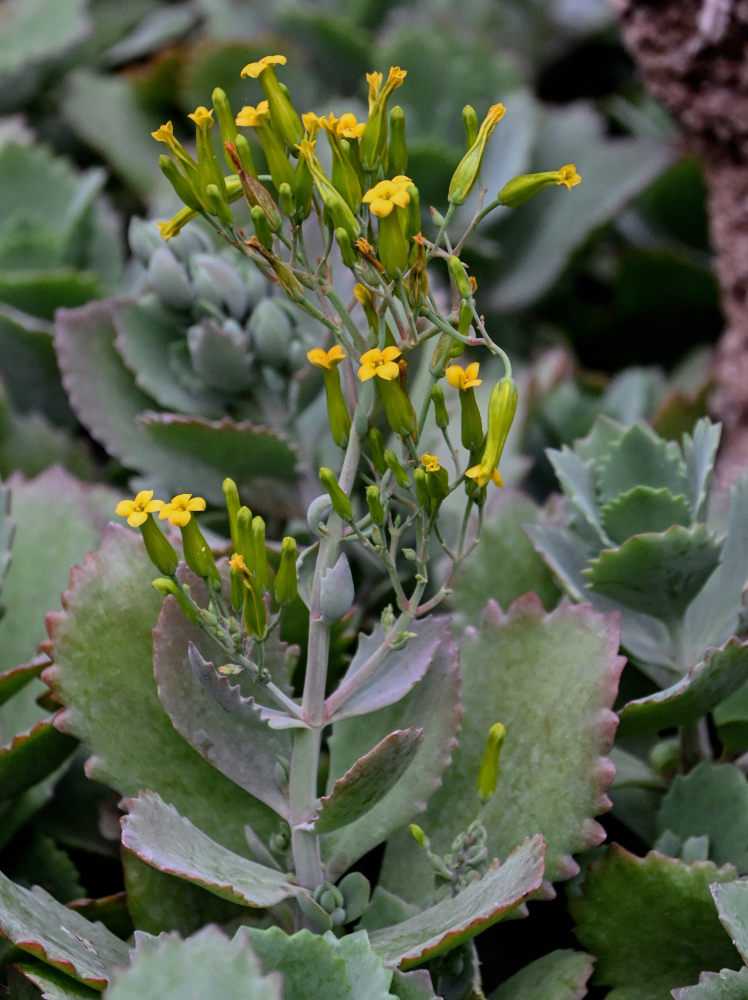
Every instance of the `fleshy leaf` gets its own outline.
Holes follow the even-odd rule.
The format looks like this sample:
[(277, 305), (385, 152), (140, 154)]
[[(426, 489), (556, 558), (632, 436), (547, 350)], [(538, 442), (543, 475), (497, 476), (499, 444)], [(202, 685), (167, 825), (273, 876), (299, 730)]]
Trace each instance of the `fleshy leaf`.
[(541, 886), (544, 867), (544, 845), (542, 837), (536, 836), (527, 840), (510, 854), (501, 866), (494, 866), (478, 881), (472, 883), (456, 896), (444, 898), (434, 905), (403, 922), (371, 933), (370, 938), (372, 947), (380, 953), (387, 964), (407, 969), (453, 948), (500, 920)]
[(283, 1000), (282, 978), (276, 974), (263, 975), (260, 964), (251, 947), (246, 930), (242, 928), (231, 941), (216, 926), (208, 926), (185, 941), (174, 935), (162, 935), (155, 943), (135, 949), (130, 967), (114, 974), (111, 985), (106, 993), (107, 1000), (201, 1000), (208, 997), (225, 998), (250, 997), (254, 1000)]
[(56, 729), (51, 721), (40, 721), (26, 733), (17, 734), (8, 747), (0, 747), (0, 799), (11, 798), (33, 785), (56, 769), (73, 751), (77, 745), (77, 741)]
[(713, 764), (704, 760), (686, 775), (676, 775), (663, 801), (658, 817), (658, 832), (672, 831), (683, 841), (690, 837), (708, 836), (709, 859), (719, 865), (731, 863), (742, 873), (748, 871), (748, 781), (742, 771), (734, 764)]
[(620, 711), (619, 736), (627, 736), (635, 733), (656, 731), (664, 728), (686, 724), (702, 717), (748, 680), (748, 644), (734, 637), (720, 649), (708, 649), (703, 660), (696, 664), (675, 684), (663, 690), (627, 703)]
[(615, 600), (636, 611), (651, 614), (665, 622), (679, 619), (717, 566), (720, 554), (720, 545), (703, 524), (691, 529), (675, 526), (661, 534), (639, 535), (631, 538), (617, 549), (602, 551), (583, 573), (593, 591)]
[(573, 451), (565, 445), (561, 450), (548, 449), (547, 456), (570, 503), (595, 532), (603, 545), (610, 545), (606, 527), (603, 523), (597, 500), (593, 465), (590, 461), (585, 462)]
[(586, 994), (586, 983), (592, 972), (594, 960), (591, 956), (581, 952), (566, 949), (554, 951), (528, 964), (490, 994), (489, 1000), (581, 1000)]
[[(589, 606), (574, 607), (564, 603), (547, 615), (535, 595), (525, 595), (505, 613), (489, 601), (480, 632), (467, 635), (462, 645), (464, 719), (458, 746), (440, 789), (432, 796), (425, 817), (419, 820), (437, 854), (447, 853), (455, 836), (475, 818), (478, 802), (476, 783), (489, 729), (498, 720), (506, 726), (497, 789), (486, 804), (482, 821), (488, 832), (488, 854), (504, 858), (516, 843), (539, 831), (547, 842), (546, 875), (548, 882), (570, 877), (579, 870), (571, 855), (601, 842), (605, 832), (593, 818), (611, 807), (606, 793), (613, 779), (613, 767), (603, 755), (610, 749), (617, 721), (611, 709), (624, 660), (618, 656), (618, 632), (614, 616), (597, 615)], [(381, 879), (383, 886), (421, 904), (428, 898), (431, 870), (423, 852), (407, 834), (399, 834), (388, 844)]]
[(51, 966), (28, 965), (24, 963), (10, 967), (9, 981), (12, 989), (14, 982), (14, 977), (22, 978), (24, 982), (32, 984), (41, 991), (42, 1000), (94, 1000), (101, 995), (98, 991), (88, 987), (59, 972)]
[(730, 935), (735, 946), (748, 964), (748, 879), (740, 879), (733, 882), (721, 883), (716, 883), (710, 887), (712, 895), (716, 903), (720, 921)]
[(28, 62), (58, 55), (74, 42), (83, 38), (90, 29), (84, 0), (75, 0), (61, 5), (53, 0), (31, 0), (31, 2), (11, 4), (4, 14), (2, 40), (0, 47), (0, 73), (11, 73), (21, 68)]
[(621, 544), (633, 535), (643, 533), (660, 533), (675, 525), (688, 526), (692, 519), (690, 503), (684, 495), (674, 496), (667, 488), (657, 489), (646, 486), (637, 486), (608, 502), (600, 511), (606, 530), (616, 544)]
[(672, 990), (673, 1000), (744, 1000), (748, 995), (748, 967), (744, 967), (737, 972), (729, 969), (724, 969), (718, 973), (714, 972), (704, 972), (699, 976), (699, 980), (697, 985)]
[(522, 594), (532, 591), (538, 594), (546, 608), (551, 609), (559, 600), (560, 592), (550, 571), (531, 545), (523, 529), (525, 525), (536, 521), (539, 511), (535, 503), (527, 497), (502, 492), (501, 498), (485, 517), (479, 545), (458, 569), (453, 585), (452, 606), (469, 624), (478, 625), (486, 598), (490, 596), (502, 606), (507, 607)]
[(11, 558), (11, 549), (15, 527), (15, 522), (10, 515), (10, 492), (0, 481), (0, 592)]
[[(377, 625), (371, 635), (360, 634), (358, 648), (345, 675), (334, 693), (328, 697), (325, 707), (326, 719), (332, 722), (372, 712), (397, 702), (421, 680), (431, 665), (438, 649), (449, 640), (449, 616), (432, 616), (411, 624), (410, 630), (417, 634), (408, 640), (402, 648), (395, 650), (384, 644), (384, 633), (381, 625)], [(373, 662), (378, 662), (378, 668), (362, 683), (363, 672)]]
[(424, 731), (423, 743), (414, 760), (394, 787), (371, 809), (357, 821), (322, 838), (328, 878), (336, 879), (357, 860), (426, 808), (428, 798), (440, 784), (442, 774), (450, 762), (462, 715), (458, 650), (446, 633), (425, 676), (399, 701), (375, 712), (343, 720), (335, 724), (330, 742), (330, 783), (343, 774), (374, 745), (395, 730), (416, 727)]
[(728, 526), (719, 565), (687, 610), (685, 618), (684, 641), (694, 656), (700, 656), (702, 651), (710, 646), (720, 646), (735, 633), (740, 631), (739, 620), (741, 605), (741, 594), (748, 581), (748, 532), (744, 529), (748, 521), (748, 475), (731, 487)]
[[(242, 698), (239, 688), (231, 685), (229, 678), (220, 676), (198, 651), (221, 662), (226, 654), (197, 627), (187, 621), (175, 598), (169, 595), (164, 602), (153, 636), (154, 671), (160, 700), (176, 729), (209, 763), (283, 817), (288, 818), (288, 798), (275, 779), (275, 768), (278, 758), (290, 759), (291, 744), (287, 732), (273, 730), (260, 719), (256, 706), (251, 700)], [(193, 672), (189, 650), (189, 644), (194, 644), (205, 668), (215, 674), (215, 683), (222, 687), (224, 693), (220, 703), (207, 692)], [(189, 583), (194, 589), (196, 582), (194, 577)]]
[(365, 934), (356, 934), (339, 939), (327, 932), (323, 937), (304, 930), (290, 936), (275, 926), (264, 930), (251, 929), (248, 933), (255, 954), (260, 958), (265, 972), (278, 971), (283, 975), (284, 1000), (316, 1000), (322, 996), (327, 1000), (389, 1000), (388, 988), (392, 973), (383, 968), (381, 960), (369, 944)]
[(0, 932), (17, 946), (80, 981), (99, 989), (106, 985), (111, 967), (116, 964), (126, 964), (128, 959), (128, 946), (99, 923), (93, 923), (58, 902), (48, 893), (39, 887), (29, 890), (21, 888), (0, 872)]
[(127, 803), (128, 813), (122, 824), (122, 844), (151, 866), (201, 886), (223, 898), (255, 907), (268, 907), (303, 891), (289, 882), (284, 874), (237, 855), (206, 835), (153, 792), (144, 792)]
[(383, 798), (398, 781), (413, 761), (423, 741), (423, 729), (412, 728), (391, 733), (361, 758), (340, 778), (336, 780), (329, 795), (322, 798), (320, 809), (314, 822), (314, 828), (316, 833), (328, 833), (353, 822), (366, 813)]
[(263, 838), (275, 830), (276, 815), (211, 766), (177, 733), (159, 701), (153, 672), (151, 632), (160, 610), (161, 598), (150, 585), (155, 573), (138, 533), (118, 525), (109, 525), (99, 550), (89, 555), (83, 567), (74, 569), (63, 602), (64, 612), (48, 614), (49, 652), (56, 663), (44, 675), (66, 707), (55, 719), (56, 726), (82, 740), (94, 756), (86, 763), (89, 775), (114, 787), (121, 795), (134, 796), (145, 787), (159, 793), (202, 830), (235, 850), (246, 851), (244, 826), (248, 821)]
[(743, 753), (748, 745), (748, 683), (745, 683), (716, 707), (713, 712), (713, 718), (720, 741), (728, 752), (738, 754)]
[(38, 677), (49, 662), (47, 656), (41, 655), (30, 662), (6, 671), (0, 675), (0, 706), (23, 688), (28, 682)]
[(590, 867), (580, 898), (570, 904), (572, 915), (577, 922), (576, 934), (585, 949), (598, 958), (592, 982), (614, 987), (611, 997), (621, 1000), (662, 1000), (673, 988), (695, 982), (702, 969), (738, 968), (741, 961), (719, 922), (709, 890), (710, 883), (727, 882), (735, 878), (734, 868), (719, 869), (710, 862), (695, 862), (689, 865), (654, 853), (638, 858), (614, 844), (603, 861)]
[(598, 499), (601, 506), (640, 485), (645, 485), (655, 489), (664, 488), (676, 497), (688, 492), (688, 480), (687, 471), (677, 443), (664, 440), (643, 424), (637, 423), (628, 428), (622, 436), (608, 448), (596, 464), (597, 489)]
[(692, 434), (684, 434), (682, 441), (683, 454), (686, 466), (689, 488), (688, 493), (694, 521), (701, 521), (705, 520), (709, 481), (713, 467), (721, 434), (721, 425), (713, 423), (706, 418), (701, 418), (694, 426)]

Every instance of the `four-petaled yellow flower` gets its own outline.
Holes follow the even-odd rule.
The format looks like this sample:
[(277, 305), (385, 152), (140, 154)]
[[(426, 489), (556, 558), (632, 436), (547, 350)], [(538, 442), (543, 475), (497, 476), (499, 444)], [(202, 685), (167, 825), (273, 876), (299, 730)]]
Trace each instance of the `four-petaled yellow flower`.
[(171, 524), (178, 527), (185, 527), (191, 519), (192, 512), (206, 510), (206, 501), (200, 497), (195, 497), (191, 494), (181, 494), (173, 497), (170, 502), (162, 505), (159, 515), (159, 519), (168, 519)]
[(138, 527), (146, 521), (150, 513), (161, 510), (164, 506), (164, 500), (153, 500), (153, 490), (141, 490), (133, 500), (120, 500), (116, 507), (116, 514), (127, 518), (127, 523), (133, 527)]
[(559, 168), (558, 173), (560, 175), (560, 179), (555, 183), (566, 186), (569, 191), (571, 187), (581, 182), (581, 177), (577, 172), (574, 164), (568, 164)]
[(151, 133), (152, 137), (158, 141), (164, 142), (170, 144), (174, 141), (173, 126), (171, 120), (170, 120)]
[(427, 473), (434, 473), (439, 471), (441, 467), (437, 456), (427, 453), (421, 454), (421, 463)]
[(406, 207), (410, 202), (411, 198), (407, 188), (413, 181), (405, 175), (398, 175), (390, 180), (382, 180), (363, 195), (363, 202), (369, 204), (372, 213), (381, 218), (387, 217), (392, 211), (395, 206)]
[(446, 378), (450, 385), (463, 391), (481, 384), (482, 379), (477, 378), (479, 367), (479, 362), (472, 362), (464, 369), (459, 365), (452, 365), (447, 368), (445, 372)]
[(236, 117), (235, 124), (240, 127), (251, 126), (256, 126), (264, 123), (269, 113), (269, 106), (267, 100), (262, 100), (256, 107), (250, 106), (244, 106)]
[(311, 364), (321, 369), (330, 370), (342, 361), (346, 356), (339, 344), (336, 344), (327, 351), (321, 348), (313, 348), (307, 352), (307, 357)]
[(396, 346), (392, 345), (386, 347), (382, 350), (375, 348), (364, 353), (360, 359), (361, 366), (358, 372), (358, 379), (363, 382), (377, 376), (387, 381), (392, 381), (398, 378), (400, 370), (396, 360), (402, 353)]
[(250, 77), (251, 78), (258, 78), (263, 71), (274, 65), (285, 65), (287, 61), (286, 57), (282, 55), (272, 55), (263, 57), (257, 61), (249, 63), (243, 67), (240, 74), (242, 78)]
[(200, 106), (196, 108), (195, 112), (188, 115), (189, 118), (194, 121), (198, 127), (210, 127), (214, 124), (213, 117), (213, 111), (203, 106)]

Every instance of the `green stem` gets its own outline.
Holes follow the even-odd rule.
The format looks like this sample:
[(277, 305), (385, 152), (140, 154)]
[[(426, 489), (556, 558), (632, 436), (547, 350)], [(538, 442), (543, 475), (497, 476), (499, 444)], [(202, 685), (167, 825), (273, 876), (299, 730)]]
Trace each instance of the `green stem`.
[[(295, 731), (289, 785), (292, 850), (299, 884), (313, 891), (323, 880), (324, 876), (318, 837), (310, 827), (317, 805), (317, 782), (322, 730), (325, 723), (325, 692), (329, 653), (330, 631), (322, 619), (321, 604), (322, 576), (337, 560), (344, 523), (334, 512), (330, 515), (326, 528), (326, 534), (319, 544), (311, 593), (307, 661), (302, 702), (303, 718), (310, 728)], [(351, 492), (358, 468), (360, 453), (360, 440), (352, 428), (339, 480), (341, 488), (346, 494)]]

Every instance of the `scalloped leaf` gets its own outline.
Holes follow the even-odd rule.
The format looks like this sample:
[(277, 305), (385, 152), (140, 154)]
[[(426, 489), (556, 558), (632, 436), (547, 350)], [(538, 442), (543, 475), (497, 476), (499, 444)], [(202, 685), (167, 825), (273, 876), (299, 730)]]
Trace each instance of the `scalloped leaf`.
[(676, 525), (662, 534), (636, 535), (615, 550), (603, 550), (582, 573), (592, 590), (637, 611), (652, 615), (664, 622), (681, 619), (687, 608), (716, 568), (720, 555), (721, 545), (703, 524), (691, 529)]
[(127, 813), (122, 822), (122, 843), (125, 848), (153, 867), (198, 885), (223, 898), (253, 907), (269, 907), (303, 892), (298, 886), (290, 883), (284, 874), (242, 857), (206, 835), (153, 792), (147, 791), (127, 802)]
[[(175, 598), (168, 596), (164, 602), (153, 636), (153, 663), (159, 698), (178, 733), (214, 767), (282, 817), (289, 818), (288, 797), (274, 778), (278, 758), (291, 759), (291, 742), (287, 731), (272, 730), (260, 717), (252, 699), (243, 699), (238, 685), (232, 685), (229, 678), (218, 675), (213, 665), (205, 660), (203, 654), (221, 663), (227, 654), (200, 629), (187, 621)], [(214, 683), (223, 689), (220, 702), (210, 695), (193, 670), (189, 644), (194, 644), (206, 671), (214, 676)], [(189, 583), (194, 587), (195, 577)]]
[(547, 449), (546, 455), (554, 470), (561, 486), (574, 509), (590, 526), (598, 537), (602, 545), (609, 545), (610, 541), (603, 523), (596, 495), (595, 470), (592, 460), (584, 461), (566, 445), (561, 450)]
[(75, 0), (62, 4), (54, 0), (21, 0), (9, 4), (4, 12), (2, 39), (0, 45), (0, 73), (11, 73), (20, 69), (29, 61), (44, 59), (61, 54), (66, 48), (84, 37), (90, 29), (84, 0)]
[(684, 642), (694, 658), (699, 657), (704, 649), (710, 646), (720, 646), (735, 633), (740, 631), (741, 594), (748, 583), (748, 533), (745, 528), (748, 523), (748, 475), (731, 487), (727, 532), (721, 552), (719, 565), (687, 610), (684, 625)]
[[(409, 625), (409, 630), (416, 633), (401, 649), (392, 650), (392, 641), (387, 643), (380, 623), (370, 635), (360, 634), (357, 650), (346, 673), (334, 693), (329, 696), (325, 704), (326, 719), (332, 722), (376, 711), (400, 700), (422, 679), (433, 662), (437, 652), (442, 645), (450, 641), (450, 618), (442, 615), (425, 618)], [(368, 673), (372, 665), (376, 666), (374, 672)], [(368, 674), (363, 683), (364, 671)]]
[(673, 1000), (744, 1000), (748, 995), (748, 967), (744, 967), (737, 972), (726, 968), (718, 973), (710, 972), (703, 972), (699, 977), (698, 985), (672, 990)]
[(554, 951), (529, 963), (490, 994), (489, 1000), (580, 1000), (587, 995), (586, 984), (592, 972), (595, 958), (587, 954), (568, 949)]
[(274, 974), (264, 975), (244, 927), (230, 941), (216, 926), (209, 926), (184, 941), (176, 935), (162, 935), (152, 943), (135, 948), (130, 967), (114, 973), (111, 984), (106, 993), (107, 1000), (196, 1000), (209, 997), (250, 997), (254, 1000), (283, 1000), (283, 985), (281, 977)]
[(748, 682), (748, 644), (734, 637), (720, 649), (708, 649), (703, 659), (692, 667), (680, 680), (666, 689), (629, 702), (620, 711), (619, 737), (637, 733), (654, 731), (695, 721), (705, 715), (742, 685)]
[(106, 986), (110, 969), (115, 965), (123, 965), (128, 963), (128, 946), (99, 923), (93, 923), (58, 902), (48, 893), (39, 887), (29, 890), (21, 888), (0, 872), (0, 931), (19, 948), (32, 954), (77, 980), (99, 989)]
[[(548, 615), (534, 594), (517, 600), (506, 613), (489, 601), (480, 632), (468, 632), (462, 646), (464, 719), (459, 744), (441, 788), (432, 796), (424, 819), (419, 821), (437, 854), (449, 851), (454, 837), (474, 819), (477, 807), (476, 783), (489, 729), (498, 720), (506, 726), (497, 790), (485, 805), (482, 821), (488, 832), (488, 853), (502, 858), (524, 837), (540, 831), (547, 843), (546, 867), (548, 882), (570, 877), (579, 870), (570, 855), (601, 843), (605, 831), (592, 818), (611, 807), (606, 793), (612, 781), (614, 768), (603, 755), (611, 748), (617, 720), (610, 708), (615, 700), (619, 675), (625, 661), (618, 654), (618, 631), (615, 616), (597, 614), (588, 606), (574, 607), (565, 602)], [(406, 832), (391, 840), (386, 852), (380, 883), (407, 899), (423, 903), (430, 892), (431, 868), (423, 852)]]
[(28, 683), (38, 677), (49, 661), (45, 655), (40, 655), (30, 662), (3, 672), (0, 676), (0, 705), (4, 704), (8, 699), (12, 697)]
[(688, 474), (678, 443), (661, 439), (649, 427), (637, 422), (627, 429), (619, 439), (611, 444), (596, 464), (596, 483), (598, 499), (601, 506), (620, 495), (642, 485), (657, 489), (666, 489), (675, 497), (688, 494)]
[(734, 763), (716, 764), (703, 761), (686, 775), (676, 775), (662, 802), (657, 818), (657, 828), (660, 835), (669, 830), (683, 842), (692, 837), (706, 836), (708, 840), (708, 857), (718, 865), (733, 864), (741, 874), (748, 871), (748, 778)]
[(745, 683), (713, 709), (713, 719), (720, 742), (728, 753), (742, 754), (748, 744), (748, 683)]
[(740, 879), (732, 882), (716, 883), (709, 887), (715, 901), (721, 922), (731, 937), (735, 946), (745, 961), (748, 962), (748, 879)]
[(637, 486), (625, 493), (619, 495), (601, 508), (600, 513), (607, 532), (614, 543), (621, 544), (633, 535), (643, 533), (661, 533), (674, 525), (689, 526), (692, 520), (691, 505), (684, 495), (674, 496), (667, 488), (657, 489), (646, 486)]
[(694, 521), (705, 520), (709, 481), (711, 476), (721, 435), (721, 425), (712, 423), (708, 418), (704, 417), (697, 421), (691, 434), (684, 434), (682, 440), (683, 455), (685, 460), (689, 487), (688, 493)]
[(694, 982), (704, 968), (739, 968), (739, 957), (720, 924), (709, 890), (710, 883), (732, 881), (735, 877), (734, 869), (727, 867), (719, 869), (710, 862), (695, 862), (689, 865), (653, 852), (641, 859), (614, 844), (602, 862), (590, 865), (580, 898), (570, 903), (570, 910), (577, 923), (575, 932), (584, 948), (598, 958), (592, 982), (615, 987), (610, 996), (622, 1000), (662, 1000), (673, 988)]
[(413, 761), (423, 742), (423, 729), (411, 728), (404, 730), (398, 730), (388, 735), (359, 760), (340, 778), (336, 780), (330, 793), (321, 799), (321, 805), (314, 822), (315, 833), (328, 833), (350, 824), (365, 814), (384, 797), (398, 781)]
[(150, 585), (155, 573), (138, 534), (118, 525), (109, 525), (99, 549), (88, 556), (82, 568), (75, 568), (63, 600), (64, 612), (48, 614), (49, 652), (55, 662), (43, 675), (66, 708), (54, 718), (57, 727), (81, 739), (93, 754), (86, 765), (89, 775), (114, 787), (121, 795), (134, 796), (143, 788), (153, 789), (209, 835), (237, 851), (247, 852), (244, 827), (248, 821), (263, 839), (275, 829), (276, 815), (211, 766), (177, 733), (159, 701), (152, 667), (152, 633), (162, 601)]
[(425, 810), (428, 797), (440, 786), (442, 774), (450, 762), (462, 715), (458, 651), (446, 632), (426, 675), (400, 700), (374, 712), (337, 722), (330, 740), (330, 784), (349, 769), (377, 743), (393, 731), (413, 727), (423, 729), (424, 737), (420, 750), (397, 784), (360, 819), (321, 839), (328, 877), (334, 880), (371, 849), (384, 841), (419, 812)]
[(78, 745), (77, 740), (58, 731), (51, 721), (40, 721), (26, 733), (18, 734), (14, 737), (9, 746), (0, 747), (0, 799), (10, 798), (22, 792), (44, 778), (62, 764)]
[(545, 846), (540, 835), (528, 839), (508, 856), (501, 866), (496, 862), (480, 880), (472, 883), (455, 897), (447, 897), (403, 922), (371, 933), (371, 946), (381, 954), (386, 964), (395, 965), (407, 970), (468, 940), (504, 917), (540, 887), (543, 878)]
[[(95, 1000), (100, 996), (100, 992), (75, 981), (68, 976), (64, 975), (53, 968), (22, 963), (9, 967), (9, 983), (12, 989), (15, 985), (14, 977), (21, 978), (23, 982), (31, 984), (40, 990), (42, 1000)], [(19, 994), (19, 1000), (26, 994)], [(16, 993), (10, 994), (15, 997)]]

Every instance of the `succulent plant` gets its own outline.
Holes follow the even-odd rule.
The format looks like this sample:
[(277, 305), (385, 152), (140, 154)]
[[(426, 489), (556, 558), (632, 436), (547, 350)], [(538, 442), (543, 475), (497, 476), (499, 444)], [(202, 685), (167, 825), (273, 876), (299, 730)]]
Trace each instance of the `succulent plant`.
[(283, 433), (321, 390), (321, 381), (306, 363), (306, 351), (316, 343), (313, 322), (285, 298), (272, 295), (272, 286), (246, 258), (216, 252), (210, 239), (194, 226), (165, 245), (155, 225), (133, 219), (129, 242), (139, 267), (134, 292), (78, 309), (61, 310), (57, 319), (57, 353), (72, 406), (84, 426), (115, 457), (166, 492), (178, 493), (183, 487), (185, 462), (190, 464), (190, 482), (213, 502), (221, 500), (220, 484), (226, 471), (236, 476), (243, 495), (259, 509), (295, 510), (291, 489), (296, 479), (296, 454)]

